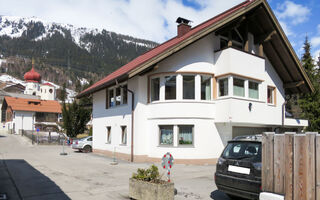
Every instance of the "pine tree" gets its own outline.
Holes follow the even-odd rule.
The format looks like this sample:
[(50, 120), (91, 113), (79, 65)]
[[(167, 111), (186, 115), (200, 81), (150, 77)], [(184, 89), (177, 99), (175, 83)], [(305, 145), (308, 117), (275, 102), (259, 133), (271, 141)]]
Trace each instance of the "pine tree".
[(66, 87), (66, 83), (64, 83), (60, 94), (60, 99), (63, 103), (64, 105), (67, 96)]
[(311, 93), (303, 94), (300, 97), (298, 101), (299, 105), (302, 110), (302, 118), (305, 118), (309, 120), (309, 126), (307, 127), (307, 131), (320, 131), (320, 99), (319, 78), (319, 74), (314, 63), (314, 59), (312, 57), (310, 52), (311, 50), (311, 46), (308, 40), (307, 36), (304, 45), (304, 53), (302, 57), (302, 64), (314, 87), (315, 91)]
[(75, 101), (71, 104), (63, 104), (62, 116), (63, 118), (63, 123), (62, 127), (63, 127), (68, 137), (75, 137), (79, 134), (83, 133), (87, 130), (86, 125), (89, 122), (91, 114), (90, 110), (87, 109), (82, 107)]

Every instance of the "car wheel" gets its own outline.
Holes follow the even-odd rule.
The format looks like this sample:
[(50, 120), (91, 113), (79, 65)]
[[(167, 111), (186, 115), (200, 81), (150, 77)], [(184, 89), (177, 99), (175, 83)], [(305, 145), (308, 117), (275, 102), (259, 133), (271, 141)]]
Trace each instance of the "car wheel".
[(88, 145), (87, 145), (83, 148), (83, 152), (87, 153), (92, 151), (92, 147)]

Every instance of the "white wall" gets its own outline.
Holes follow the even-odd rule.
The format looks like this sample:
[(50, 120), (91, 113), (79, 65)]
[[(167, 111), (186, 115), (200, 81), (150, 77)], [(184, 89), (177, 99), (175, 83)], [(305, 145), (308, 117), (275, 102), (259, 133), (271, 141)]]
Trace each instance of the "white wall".
[[(40, 92), (39, 94), (41, 99), (44, 100), (55, 100), (56, 92), (54, 87), (53, 86), (45, 85), (40, 85)], [(52, 91), (52, 93), (50, 93), (50, 88)]]
[[(128, 88), (135, 92), (134, 117), (134, 154), (158, 158), (162, 157), (167, 152), (171, 152), (175, 159), (207, 159), (219, 157), (227, 141), (233, 138), (233, 126), (267, 127), (281, 124), (281, 106), (284, 101), (284, 92), (281, 81), (269, 61), (231, 48), (215, 53), (217, 42), (216, 36), (211, 34), (178, 52), (159, 63), (156, 69), (143, 76), (136, 76), (128, 81)], [(117, 152), (130, 154), (131, 130), (131, 97), (129, 92), (128, 99), (128, 104), (105, 109), (106, 97), (105, 89), (93, 94), (93, 148), (97, 149), (113, 151), (115, 147)], [(178, 73), (191, 72), (195, 74), (206, 73), (218, 75), (228, 73), (234, 73), (262, 80), (259, 90), (259, 100), (229, 97), (204, 102), (200, 98), (200, 76), (196, 76), (196, 91), (195, 100), (182, 100), (182, 77)], [(177, 72), (177, 100), (164, 101), (164, 83), (160, 84), (160, 101), (148, 103), (148, 76), (164, 76), (170, 72)], [(159, 146), (159, 125), (194, 125), (194, 146), (178, 146), (177, 127), (174, 131), (174, 146)], [(267, 104), (267, 85), (277, 87), (277, 106)], [(128, 141), (126, 146), (120, 145), (121, 129), (122, 124), (127, 126)], [(112, 126), (112, 144), (106, 144), (106, 126)], [(248, 108), (248, 103), (252, 103), (252, 112)]]
[(34, 112), (20, 111), (13, 111), (15, 112), (15, 116), (12, 122), (12, 125), (14, 122), (15, 126), (15, 132), (18, 133), (20, 129), (27, 130), (32, 130), (33, 126), (33, 121), (32, 117), (34, 114)]

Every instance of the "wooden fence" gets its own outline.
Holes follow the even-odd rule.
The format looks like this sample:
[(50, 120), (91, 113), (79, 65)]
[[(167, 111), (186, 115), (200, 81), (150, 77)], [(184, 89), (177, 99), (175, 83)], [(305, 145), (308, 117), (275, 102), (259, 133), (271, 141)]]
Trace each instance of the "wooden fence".
[(272, 133), (264, 133), (262, 137), (262, 191), (275, 193), (284, 195), (286, 200), (320, 200), (320, 136), (316, 133), (297, 134), (293, 133), (278, 134)]

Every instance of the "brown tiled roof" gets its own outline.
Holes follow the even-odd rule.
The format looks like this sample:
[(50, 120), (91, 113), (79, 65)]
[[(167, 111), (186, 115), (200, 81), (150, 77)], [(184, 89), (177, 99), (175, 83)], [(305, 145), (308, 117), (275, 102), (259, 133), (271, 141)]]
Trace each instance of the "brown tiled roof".
[(5, 99), (6, 102), (9, 107), (14, 111), (29, 111), (38, 112), (57, 113), (61, 113), (61, 106), (59, 102), (58, 101), (50, 100), (44, 100), (30, 99), (20, 98), (10, 97), (6, 96)]

